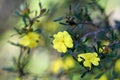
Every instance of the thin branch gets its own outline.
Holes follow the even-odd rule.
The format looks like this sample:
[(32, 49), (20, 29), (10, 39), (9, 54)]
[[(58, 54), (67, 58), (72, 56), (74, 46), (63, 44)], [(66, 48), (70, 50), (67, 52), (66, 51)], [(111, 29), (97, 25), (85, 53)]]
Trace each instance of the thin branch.
[(24, 74), (23, 67), (22, 69), (21, 61), (23, 53), (23, 47), (20, 47), (20, 54), (18, 60), (18, 67), (19, 75), (21, 78)]

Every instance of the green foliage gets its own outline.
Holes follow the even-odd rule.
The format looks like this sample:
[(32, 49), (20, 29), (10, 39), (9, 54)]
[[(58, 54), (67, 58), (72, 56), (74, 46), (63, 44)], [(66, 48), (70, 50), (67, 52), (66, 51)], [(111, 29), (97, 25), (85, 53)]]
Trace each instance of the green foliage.
[[(111, 76), (110, 79), (119, 78), (120, 75), (114, 70), (115, 61), (117, 61), (120, 57), (120, 53), (119, 55), (120, 49), (119, 51), (120, 45), (120, 40), (119, 42), (120, 36), (119, 38), (120, 32), (120, 22), (116, 20), (116, 24), (115, 28), (109, 25), (108, 21), (108, 17), (110, 16), (105, 15), (105, 9), (99, 5), (97, 1), (95, 0), (91, 0), (91, 2), (83, 6), (82, 7), (79, 3), (74, 6), (73, 5), (69, 5), (68, 9), (68, 13), (52, 21), (60, 23), (61, 25), (65, 27), (65, 31), (67, 31), (72, 39), (73, 41), (73, 47), (67, 47), (67, 52), (63, 53), (61, 53), (61, 57), (65, 58), (67, 56), (71, 56), (77, 63), (76, 67), (75, 68), (75, 72), (74, 70), (71, 76), (71, 72), (69, 71), (64, 72), (61, 68), (61, 72), (58, 74), (52, 76), (54, 76), (58, 78), (62, 77), (65, 74), (71, 78), (69, 79), (76, 80), (84, 79), (82, 80), (89, 79), (85, 77), (88, 76), (93, 76), (94, 74), (94, 79), (98, 79), (106, 73)], [(39, 28), (34, 29), (34, 26), (35, 22), (40, 22), (39, 19), (40, 18), (48, 13), (49, 9), (48, 11), (45, 7), (44, 9), (42, 5), (39, 1), (39, 13), (37, 10), (31, 11), (28, 4), (21, 5), (20, 10), (19, 8), (16, 12), (16, 15), (21, 18), (24, 24), (23, 28), (18, 27), (14, 27), (14, 29), (18, 35), (22, 38), (30, 32), (35, 32), (39, 34), (41, 34), (43, 30)], [(31, 73), (30, 70), (27, 69), (31, 60), (31, 58), (33, 54), (31, 53), (33, 49), (31, 49), (31, 47), (23, 45), (22, 45), (19, 43), (8, 41), (8, 43), (9, 43), (20, 48), (20, 53), (18, 57), (16, 59), (14, 56), (13, 61), (14, 67), (6, 68), (3, 69), (12, 72), (16, 72), (20, 75), (18, 76), (21, 77), (32, 74)], [(86, 67), (85, 64), (86, 58), (82, 57), (80, 57), (81, 61), (78, 60), (79, 56), (77, 55), (85, 53), (83, 54), (92, 53), (90, 54), (95, 53), (97, 54), (96, 58), (101, 60), (98, 62), (98, 65), (96, 61), (90, 62), (89, 61), (91, 68), (89, 68), (88, 63)], [(94, 13), (92, 12), (97, 12), (97, 11), (102, 15), (96, 15), (95, 17), (97, 18), (98, 22), (94, 22), (94, 20), (91, 15)], [(37, 80), (38, 77), (35, 74), (35, 78), (32, 80)], [(33, 14), (34, 12), (34, 16), (33, 18), (29, 15), (32, 14)], [(54, 36), (49, 37), (53, 39), (54, 39)], [(50, 71), (49, 73), (49, 75), (52, 75)], [(89, 59), (92, 57), (86, 57)], [(113, 74), (109, 74), (110, 71)], [(53, 42), (52, 45), (54, 45)], [(26, 43), (28, 42), (27, 40)]]
[[(41, 36), (39, 36), (41, 33), (41, 29), (39, 28), (34, 29), (34, 26), (33, 26), (35, 22), (39, 22), (39, 20), (38, 19), (42, 17), (44, 15), (48, 13), (48, 9), (47, 11), (45, 7), (44, 9), (39, 1), (39, 5), (38, 3), (40, 9), (39, 11), (39, 15), (37, 11), (38, 10), (32, 11), (31, 11), (28, 4), (26, 3), (21, 5), (19, 9), (16, 11), (16, 15), (21, 18), (22, 18), (22, 20), (24, 24), (24, 26), (22, 26), (23, 28), (18, 27), (14, 27), (14, 31), (15, 30), (18, 37), (19, 35), (20, 39), (25, 37), (26, 38), (22, 41), (24, 42), (25, 39), (28, 39), (28, 40), (33, 38), (33, 37), (34, 36), (35, 36), (36, 40), (34, 39), (32, 40), (35, 42), (27, 41), (27, 42), (32, 44), (32, 45), (34, 44), (36, 48), (36, 44), (38, 44), (39, 40), (39, 39)], [(20, 52), (18, 57), (16, 58), (15, 56), (13, 59), (13, 64), (14, 68), (5, 68), (3, 69), (11, 72), (15, 71), (19, 74), (19, 78), (20, 77), (26, 76), (29, 72), (30, 75), (30, 73), (27, 69), (28, 66), (31, 60), (32, 55), (31, 51), (32, 49), (28, 46), (24, 45), (19, 42), (15, 42), (9, 41), (7, 42), (14, 46), (16, 46), (20, 48)], [(35, 14), (33, 18), (29, 15), (32, 13), (35, 12)], [(11, 37), (16, 36), (16, 35), (12, 35)], [(29, 33), (30, 33), (32, 34), (28, 36)], [(38, 38), (37, 40), (36, 36), (37, 38), (38, 36)], [(25, 43), (26, 45), (26, 42)]]
[[(104, 12), (104, 8), (99, 5), (96, 1), (92, 1), (94, 2), (89, 3), (86, 5), (81, 7), (79, 4), (74, 7), (76, 8), (72, 10), (71, 4), (69, 7), (69, 10), (65, 17), (59, 17), (59, 18), (54, 20), (55, 22), (59, 22), (61, 25), (66, 26), (66, 31), (72, 36), (74, 47), (71, 49), (68, 48), (68, 51), (66, 53), (62, 53), (62, 57), (67, 56), (66, 54), (68, 54), (72, 56), (74, 60), (78, 62), (77, 58), (78, 58), (77, 54), (92, 52), (96, 52), (100, 58), (100, 62), (98, 66), (97, 67), (93, 65), (92, 64), (92, 69), (90, 70), (84, 66), (81, 62), (79, 62), (85, 69), (86, 70), (81, 72), (81, 76), (82, 78), (88, 73), (94, 72), (94, 70), (99, 69), (97, 70), (105, 69), (103, 70), (108, 71), (114, 67), (114, 62), (119, 59), (120, 55), (119, 54), (119, 32), (119, 22), (116, 22), (116, 26), (115, 29), (111, 27), (108, 23), (108, 21), (107, 17)], [(92, 14), (92, 11), (100, 11), (101, 16), (98, 17), (104, 17), (100, 23), (95, 23), (93, 22), (90, 14)], [(105, 72), (100, 72), (95, 78), (95, 79), (99, 79), (104, 73)], [(113, 73), (113, 77), (119, 77), (114, 73)]]

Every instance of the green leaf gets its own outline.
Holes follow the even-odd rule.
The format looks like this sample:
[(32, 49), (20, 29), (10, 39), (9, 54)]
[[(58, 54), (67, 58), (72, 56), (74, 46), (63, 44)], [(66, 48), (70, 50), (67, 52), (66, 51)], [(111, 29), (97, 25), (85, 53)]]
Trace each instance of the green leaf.
[(116, 72), (115, 71), (113, 68), (112, 72), (113, 78), (118, 78), (118, 75), (120, 75)]
[(94, 51), (97, 53), (98, 53), (98, 52), (95, 46), (93, 46)]
[(40, 1), (39, 4), (40, 9), (42, 9), (42, 6)]
[(62, 22), (58, 22), (62, 25), (69, 25), (67, 24)]
[(18, 12), (20, 11), (15, 11), (15, 15), (18, 16), (23, 16)]
[(3, 70), (10, 72), (16, 72), (16, 69), (12, 67), (5, 67), (7, 68), (3, 68)]
[(89, 39), (90, 38), (86, 37), (84, 38), (83, 38), (82, 42), (84, 43), (88, 41)]
[(74, 74), (72, 78), (72, 80), (80, 80), (80, 74)]
[(14, 26), (14, 30), (19, 34), (22, 34), (20, 30), (15, 27)]
[(59, 18), (54, 20), (54, 22), (60, 21), (64, 19), (64, 17), (59, 17)]
[(27, 22), (26, 17), (23, 17), (22, 19), (23, 21), (25, 26), (27, 26)]
[(13, 60), (13, 65), (16, 67), (18, 63), (15, 57), (13, 57), (12, 62)]
[(84, 72), (81, 76), (82, 79), (89, 71), (90, 70), (88, 70)]
[(74, 55), (73, 54), (72, 50), (68, 50), (68, 52), (70, 55)]
[(12, 37), (18, 34), (13, 34), (9, 36)]
[(38, 33), (41, 34), (42, 32), (42, 30), (41, 29), (38, 29), (34, 31)]
[(72, 7), (73, 6), (69, 5), (69, 9), (71, 12)]
[(95, 77), (95, 79), (99, 79), (104, 73), (103, 72), (99, 74)]
[(35, 18), (37, 15), (37, 10), (35, 10)]
[(7, 42), (15, 46), (21, 47), (23, 45), (20, 45), (20, 44), (9, 41)]

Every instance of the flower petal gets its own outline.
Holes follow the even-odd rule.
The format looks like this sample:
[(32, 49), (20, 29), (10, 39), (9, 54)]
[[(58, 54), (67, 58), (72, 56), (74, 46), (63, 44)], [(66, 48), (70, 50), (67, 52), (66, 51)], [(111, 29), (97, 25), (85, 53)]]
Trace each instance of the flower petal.
[(63, 38), (63, 33), (62, 32), (58, 32), (56, 35), (55, 33), (53, 37), (56, 39), (60, 39)]
[(89, 67), (91, 70), (91, 62), (87, 60), (86, 59), (83, 63), (83, 64), (85, 67)]
[(59, 51), (60, 52), (64, 52), (64, 54), (67, 50), (67, 48), (72, 48), (73, 47), (73, 43), (72, 39), (68, 33), (69, 32), (66, 31), (62, 32), (58, 32), (58, 33), (53, 35), (54, 39), (52, 42), (53, 43), (53, 47)]
[(21, 39), (19, 43), (24, 46), (27, 47), (32, 48), (37, 46), (40, 39), (40, 35), (38, 33), (32, 32), (28, 32), (30, 33), (25, 34)]
[(95, 53), (92, 53), (95, 58), (96, 56), (97, 58), (98, 54), (94, 52)]
[(29, 46), (30, 42), (30, 38), (29, 40), (28, 36), (23, 36), (25, 37), (22, 37), (19, 43), (24, 46)]
[(54, 43), (53, 47), (56, 49), (57, 49), (58, 52), (64, 52), (64, 54), (67, 50), (66, 46), (62, 43), (60, 42), (56, 42), (58, 43)]
[(69, 48), (72, 48), (73, 46), (73, 41), (71, 37), (68, 33), (69, 32), (64, 31), (63, 33), (64, 41), (65, 45)]
[(79, 63), (80, 62), (84, 59), (81, 59), (79, 56), (78, 58)]
[(96, 66), (100, 65), (99, 64), (100, 59), (98, 58), (93, 59), (95, 60), (91, 60), (91, 63)]

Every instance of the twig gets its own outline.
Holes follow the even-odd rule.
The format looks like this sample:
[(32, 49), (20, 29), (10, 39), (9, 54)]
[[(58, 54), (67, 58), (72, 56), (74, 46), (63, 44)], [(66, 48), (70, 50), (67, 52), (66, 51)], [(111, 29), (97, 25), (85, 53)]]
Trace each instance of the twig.
[(22, 51), (23, 47), (20, 47), (20, 54), (18, 60), (18, 65), (19, 77), (22, 77), (24, 75), (24, 71), (21, 64), (22, 54), (23, 56), (23, 49)]

